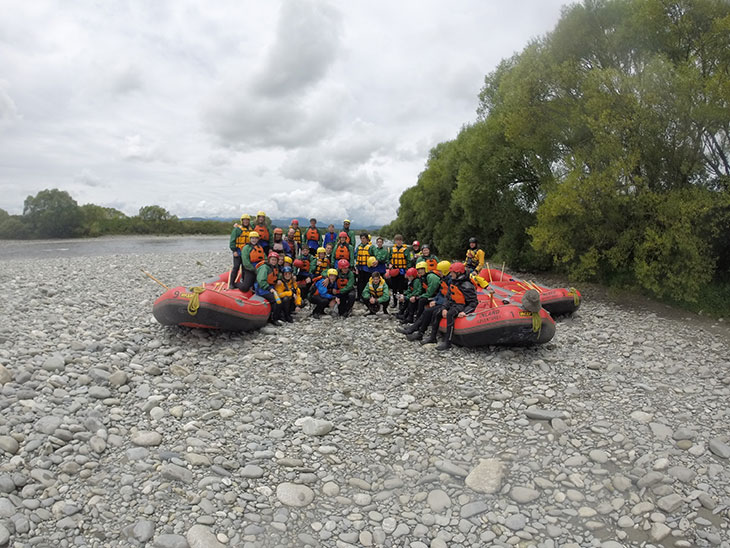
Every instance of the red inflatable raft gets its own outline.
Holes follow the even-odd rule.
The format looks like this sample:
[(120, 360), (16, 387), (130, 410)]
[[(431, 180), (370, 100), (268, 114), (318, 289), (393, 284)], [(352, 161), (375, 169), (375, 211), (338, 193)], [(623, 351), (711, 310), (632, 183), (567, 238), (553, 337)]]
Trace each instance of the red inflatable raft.
[(154, 302), (153, 315), (161, 324), (235, 331), (248, 331), (257, 329), (266, 325), (270, 312), (270, 306), (268, 302), (251, 291), (244, 293), (237, 289), (228, 290), (228, 272), (194, 287), (179, 286), (169, 289)]
[[(484, 269), (479, 271), (479, 276), (488, 282), (490, 288), (494, 289), (496, 298), (514, 303), (520, 303), (523, 294), (530, 289), (536, 289), (540, 294), (540, 300), (542, 307), (552, 315), (570, 314), (578, 309), (581, 303), (581, 293), (574, 288), (550, 288), (538, 285), (534, 282), (522, 280), (497, 269)], [(486, 300), (487, 296), (483, 295), (479, 300)]]
[[(493, 345), (526, 346), (546, 343), (552, 339), (555, 333), (555, 323), (550, 314), (543, 308), (534, 313), (524, 310), (520, 304), (516, 303), (505, 304), (500, 300), (478, 289), (480, 302), (475, 312), (464, 317), (455, 320), (452, 342), (461, 346), (469, 347)], [(441, 332), (446, 332), (446, 320), (442, 319), (439, 327)]]

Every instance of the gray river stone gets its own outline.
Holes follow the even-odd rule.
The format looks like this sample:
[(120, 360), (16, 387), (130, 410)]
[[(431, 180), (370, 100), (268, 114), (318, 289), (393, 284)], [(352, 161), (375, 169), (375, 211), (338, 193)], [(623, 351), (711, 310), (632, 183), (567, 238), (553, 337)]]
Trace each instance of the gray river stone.
[(287, 506), (296, 507), (303, 507), (309, 505), (314, 499), (314, 492), (310, 488), (304, 485), (285, 482), (278, 485), (276, 489), (276, 496), (278, 500)]
[(491, 494), (498, 492), (501, 486), (504, 476), (505, 468), (502, 462), (498, 459), (490, 458), (492, 459), (481, 459), (479, 463), (468, 475), (465, 480), (465, 484), (472, 490), (480, 493)]

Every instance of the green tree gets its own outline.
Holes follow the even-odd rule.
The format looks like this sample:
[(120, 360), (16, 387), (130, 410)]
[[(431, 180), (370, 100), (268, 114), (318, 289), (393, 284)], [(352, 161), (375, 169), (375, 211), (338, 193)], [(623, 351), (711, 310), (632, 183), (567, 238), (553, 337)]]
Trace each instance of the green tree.
[(39, 192), (36, 196), (28, 196), (24, 202), (23, 215), (26, 219), (32, 231), (40, 237), (70, 237), (78, 235), (82, 220), (81, 212), (77, 203), (67, 192), (56, 189), (47, 189)]

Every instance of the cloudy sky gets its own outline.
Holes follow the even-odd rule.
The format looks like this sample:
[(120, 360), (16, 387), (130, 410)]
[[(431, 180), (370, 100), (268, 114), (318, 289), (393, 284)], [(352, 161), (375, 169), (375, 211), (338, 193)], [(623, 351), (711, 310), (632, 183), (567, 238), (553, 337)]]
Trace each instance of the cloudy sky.
[(0, 199), (0, 207), (14, 214), (22, 213), (23, 199), (45, 188), (65, 189), (79, 202), (111, 206), (133, 215), (144, 205), (159, 204), (178, 216), (231, 216), (263, 209), (271, 216), (311, 215), (335, 219), (349, 216), (356, 224), (387, 223), (395, 216), (400, 192), (415, 184), (431, 147), (456, 135), (462, 125), (474, 120), (478, 94), (484, 78), (500, 62), (555, 27), (564, 0), (522, 0), (516, 3), (493, 0), (353, 0), (334, 2), (319, 0), (114, 1), (0, 0)]

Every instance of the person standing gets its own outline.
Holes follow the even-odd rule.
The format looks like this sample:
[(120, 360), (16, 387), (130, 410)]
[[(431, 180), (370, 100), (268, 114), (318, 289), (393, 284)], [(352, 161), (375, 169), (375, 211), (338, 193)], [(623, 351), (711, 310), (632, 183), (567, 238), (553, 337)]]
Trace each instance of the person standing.
[(310, 218), (310, 226), (305, 233), (306, 243), (310, 250), (310, 255), (316, 255), (317, 250), (320, 246), (320, 233), (317, 227), (317, 222), (316, 218)]
[(343, 227), (341, 232), (345, 232), (347, 235), (347, 244), (354, 246), (355, 244), (355, 233), (350, 228), (351, 222), (348, 218), (343, 221)]
[(402, 235), (396, 234), (394, 237), (394, 243), (390, 250), (389, 264), (390, 272), (389, 286), (394, 300), (394, 306), (397, 306), (397, 295), (403, 293), (407, 285), (405, 277), (405, 272), (411, 263), (411, 252), (407, 245), (404, 244)]
[(357, 298), (362, 298), (362, 293), (368, 281), (369, 281), (371, 272), (368, 263), (368, 259), (372, 256), (370, 250), (372, 246), (369, 239), (369, 234), (363, 231), (360, 235), (360, 242), (355, 251), (356, 262), (355, 263), (355, 267), (357, 290)]
[(293, 236), (294, 240), (300, 247), (302, 243), (302, 231), (300, 227), (299, 228), (299, 223), (298, 219), (293, 219), (290, 224), (289, 229), (294, 231)]
[(251, 230), (250, 221), (250, 215), (243, 214), (240, 220), (240, 224), (235, 223), (230, 236), (229, 245), (233, 255), (233, 266), (229, 276), (229, 281), (228, 288), (233, 289), (237, 281), (238, 273), (242, 266), (241, 255), (241, 250), (249, 242), (249, 234)]
[(470, 272), (474, 271), (479, 272), (484, 267), (485, 261), (485, 252), (480, 248), (478, 246), (477, 238), (471, 237), (469, 240), (468, 248), (466, 252), (465, 264), (465, 268)]
[(250, 290), (256, 280), (256, 265), (265, 260), (266, 256), (261, 245), (259, 245), (259, 236), (256, 231), (249, 232), (249, 242), (245, 245), (241, 251), (241, 258), (243, 269), (243, 275), (241, 279), (235, 286), (242, 291), (246, 292)]
[(256, 220), (254, 226), (254, 230), (258, 233), (260, 238), (260, 242), (259, 242), (265, 253), (268, 253), (269, 246), (269, 242), (271, 237), (271, 233), (269, 225), (266, 218), (266, 213), (263, 211), (258, 211)]

